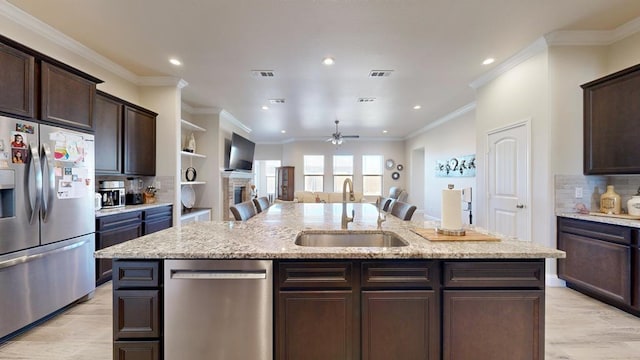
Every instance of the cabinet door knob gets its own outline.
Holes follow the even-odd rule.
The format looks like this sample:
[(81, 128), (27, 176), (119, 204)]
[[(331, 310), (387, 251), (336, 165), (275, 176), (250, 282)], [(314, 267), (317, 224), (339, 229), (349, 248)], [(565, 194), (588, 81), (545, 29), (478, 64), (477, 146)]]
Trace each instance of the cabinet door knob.
[(521, 209), (525, 208), (525, 205), (524, 204), (518, 204), (515, 206), (519, 209)]

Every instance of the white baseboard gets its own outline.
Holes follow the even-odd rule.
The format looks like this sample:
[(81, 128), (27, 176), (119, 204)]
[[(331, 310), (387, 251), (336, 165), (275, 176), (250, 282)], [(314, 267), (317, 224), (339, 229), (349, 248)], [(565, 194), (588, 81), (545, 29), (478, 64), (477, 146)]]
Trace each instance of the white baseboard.
[(557, 275), (555, 274), (551, 274), (547, 273), (546, 276), (546, 280), (545, 282), (547, 287), (566, 287), (566, 282), (563, 280), (559, 279)]

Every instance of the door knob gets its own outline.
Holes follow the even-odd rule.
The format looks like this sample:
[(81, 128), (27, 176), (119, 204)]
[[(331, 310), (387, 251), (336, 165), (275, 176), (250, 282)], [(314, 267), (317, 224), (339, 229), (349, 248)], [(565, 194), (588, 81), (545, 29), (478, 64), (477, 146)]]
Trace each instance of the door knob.
[(519, 209), (521, 209), (525, 208), (525, 205), (524, 204), (519, 204), (515, 206)]

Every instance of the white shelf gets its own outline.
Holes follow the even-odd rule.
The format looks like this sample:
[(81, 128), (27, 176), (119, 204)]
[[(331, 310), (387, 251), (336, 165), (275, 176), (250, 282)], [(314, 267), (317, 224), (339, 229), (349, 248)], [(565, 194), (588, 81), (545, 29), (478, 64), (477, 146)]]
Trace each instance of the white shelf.
[(206, 129), (194, 124), (190, 122), (185, 120), (181, 120), (181, 124), (182, 128), (187, 130), (194, 131), (204, 132), (207, 130)]
[(207, 184), (206, 182), (202, 181), (181, 181), (181, 185), (203, 185)]
[(194, 153), (183, 151), (181, 151), (181, 155), (189, 157), (191, 157), (206, 158), (206, 155), (202, 154)]

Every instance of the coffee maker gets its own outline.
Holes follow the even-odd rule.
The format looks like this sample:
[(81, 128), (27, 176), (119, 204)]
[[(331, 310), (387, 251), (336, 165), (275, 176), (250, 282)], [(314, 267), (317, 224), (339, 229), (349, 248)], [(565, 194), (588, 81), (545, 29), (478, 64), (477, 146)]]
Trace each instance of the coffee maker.
[(126, 205), (135, 205), (143, 203), (143, 183), (142, 179), (136, 178), (127, 178), (128, 182), (128, 186), (126, 194)]
[(99, 187), (98, 192), (101, 197), (101, 208), (109, 208), (120, 207), (125, 206), (125, 196), (124, 181), (116, 181), (110, 180), (108, 181), (99, 181)]

